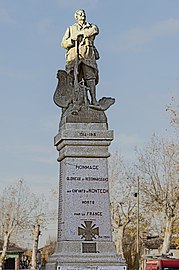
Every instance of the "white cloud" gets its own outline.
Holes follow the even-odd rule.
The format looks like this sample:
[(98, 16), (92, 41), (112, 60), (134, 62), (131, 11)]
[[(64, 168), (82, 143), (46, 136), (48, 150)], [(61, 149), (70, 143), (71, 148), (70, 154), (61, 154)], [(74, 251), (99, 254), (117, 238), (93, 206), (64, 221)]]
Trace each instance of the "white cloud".
[(151, 32), (153, 37), (156, 38), (154, 37), (159, 37), (164, 36), (164, 37), (168, 36), (177, 35), (179, 34), (179, 20), (175, 19), (168, 19), (168, 20), (161, 22), (160, 22), (157, 24), (151, 27)]
[(14, 23), (14, 21), (9, 14), (6, 9), (0, 8), (0, 23)]
[[(111, 42), (114, 51), (122, 52), (125, 51), (137, 51), (141, 49), (143, 45), (144, 45), (156, 39), (175, 36), (178, 36), (179, 32), (179, 20), (175, 19), (167, 19), (169, 20), (162, 21), (152, 25), (150, 27), (146, 28), (138, 27), (131, 29), (128, 31), (122, 34), (115, 39)], [(118, 44), (117, 46), (115, 45)]]

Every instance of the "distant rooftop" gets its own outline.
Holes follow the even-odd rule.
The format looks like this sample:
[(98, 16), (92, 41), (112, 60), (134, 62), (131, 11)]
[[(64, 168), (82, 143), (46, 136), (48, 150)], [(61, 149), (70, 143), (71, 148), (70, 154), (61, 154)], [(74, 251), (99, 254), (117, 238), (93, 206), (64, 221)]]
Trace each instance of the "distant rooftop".
[[(22, 253), (26, 250), (13, 243), (9, 243), (9, 245), (7, 251), (8, 252), (15, 252)], [(3, 246), (3, 240), (0, 239), (0, 254), (2, 252)]]

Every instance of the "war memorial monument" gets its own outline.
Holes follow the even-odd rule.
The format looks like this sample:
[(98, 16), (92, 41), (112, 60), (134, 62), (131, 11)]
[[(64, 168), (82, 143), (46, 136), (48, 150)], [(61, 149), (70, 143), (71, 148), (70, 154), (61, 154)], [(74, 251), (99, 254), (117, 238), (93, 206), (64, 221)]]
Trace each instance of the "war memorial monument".
[(108, 167), (107, 160), (109, 156), (108, 148), (113, 138), (113, 131), (109, 130), (107, 119), (105, 112), (116, 100), (110, 97), (104, 97), (99, 100), (96, 99), (96, 86), (99, 80), (97, 62), (99, 58), (99, 54), (93, 42), (100, 31), (96, 25), (86, 22), (86, 16), (85, 11), (80, 9), (75, 12), (76, 23), (67, 28), (62, 40), (62, 46), (66, 51), (66, 65), (65, 70), (59, 70), (57, 74), (58, 83), (54, 95), (54, 101), (56, 105), (62, 108), (62, 110), (58, 133), (55, 137), (54, 142), (59, 154), (58, 160), (60, 165), (59, 182), (58, 232), (56, 250), (54, 254), (50, 257), (46, 266), (47, 270), (119, 270), (126, 269), (126, 265), (124, 259), (116, 253), (115, 246), (112, 240), (110, 209), (108, 175)]

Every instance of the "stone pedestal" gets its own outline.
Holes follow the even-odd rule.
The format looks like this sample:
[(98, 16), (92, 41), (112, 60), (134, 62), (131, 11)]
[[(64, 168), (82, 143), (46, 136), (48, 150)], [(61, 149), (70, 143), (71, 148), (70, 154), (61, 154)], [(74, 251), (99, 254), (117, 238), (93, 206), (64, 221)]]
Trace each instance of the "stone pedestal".
[(109, 158), (108, 147), (113, 139), (113, 132), (107, 129), (107, 123), (66, 123), (61, 126), (59, 132), (55, 138), (55, 145), (59, 153), (60, 172), (59, 187), (59, 202), (58, 225), (58, 231), (56, 251), (50, 258), (47, 264), (47, 270), (55, 270), (56, 268), (63, 270), (99, 269), (106, 270), (111, 270), (126, 269), (125, 263), (121, 256), (116, 254), (114, 243), (112, 242), (109, 191), (107, 158)]

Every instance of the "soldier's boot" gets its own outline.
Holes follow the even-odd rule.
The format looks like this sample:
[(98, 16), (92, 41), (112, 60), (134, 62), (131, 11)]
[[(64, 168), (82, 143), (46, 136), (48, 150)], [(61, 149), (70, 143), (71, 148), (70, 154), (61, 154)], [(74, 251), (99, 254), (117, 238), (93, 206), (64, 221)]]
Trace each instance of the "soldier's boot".
[(96, 99), (96, 88), (95, 79), (90, 79), (92, 80), (88, 80), (86, 81), (87, 87), (89, 87), (90, 94), (91, 98), (91, 104), (94, 105), (98, 105), (98, 103)]

